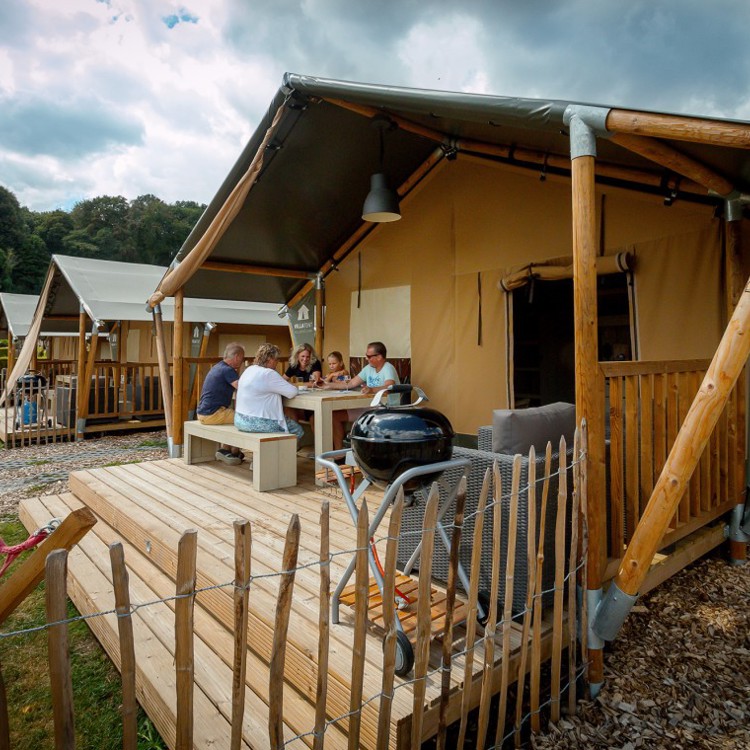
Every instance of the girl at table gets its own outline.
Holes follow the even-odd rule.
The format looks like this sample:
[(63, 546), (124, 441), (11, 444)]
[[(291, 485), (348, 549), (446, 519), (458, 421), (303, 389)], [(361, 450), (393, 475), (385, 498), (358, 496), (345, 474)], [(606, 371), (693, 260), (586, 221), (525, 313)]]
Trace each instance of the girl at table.
[(329, 372), (322, 381), (329, 383), (335, 381), (345, 382), (349, 380), (350, 374), (344, 367), (343, 355), (338, 351), (333, 351), (326, 357), (327, 361)]

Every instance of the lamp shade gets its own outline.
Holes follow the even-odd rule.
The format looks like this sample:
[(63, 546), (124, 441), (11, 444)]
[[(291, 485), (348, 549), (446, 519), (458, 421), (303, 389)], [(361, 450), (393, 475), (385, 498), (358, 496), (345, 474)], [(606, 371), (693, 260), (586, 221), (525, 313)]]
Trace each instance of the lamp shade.
[(363, 206), (362, 219), (371, 222), (390, 222), (400, 220), (399, 201), (396, 191), (389, 188), (387, 182), (385, 174), (381, 173), (376, 173), (371, 176), (371, 187)]

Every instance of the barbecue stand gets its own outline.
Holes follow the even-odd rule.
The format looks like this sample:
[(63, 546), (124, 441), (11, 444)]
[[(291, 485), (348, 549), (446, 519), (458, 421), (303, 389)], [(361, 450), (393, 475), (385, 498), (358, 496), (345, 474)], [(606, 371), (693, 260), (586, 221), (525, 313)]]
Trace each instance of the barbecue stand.
[[(388, 509), (394, 501), (400, 489), (420, 478), (441, 473), (449, 469), (460, 469), (467, 477), (470, 470), (470, 462), (466, 457), (412, 467), (399, 474), (385, 489), (382, 500), (369, 525), (368, 536), (373, 537)], [(336, 459), (346, 458), (346, 464), (355, 465), (356, 460), (351, 450), (343, 449), (324, 453), (316, 457), (316, 462), (333, 473), (346, 503), (356, 529), (359, 513), (358, 502), (373, 482), (363, 474), (358, 486), (350, 488), (351, 477), (345, 477)], [(414, 662), (413, 647), (397, 614), (395, 623), (397, 634), (396, 661), (395, 673), (404, 677), (410, 672)], [(458, 488), (458, 482), (440, 505), (437, 517), (436, 530), (449, 559), (451, 544), (442, 522), (442, 518), (455, 501)], [(332, 596), (332, 622), (338, 625), (341, 594), (351, 578), (356, 566), (356, 553), (349, 564)], [(384, 586), (384, 579), (376, 560), (372, 543), (368, 547), (369, 566), (382, 597)], [(469, 580), (460, 562), (457, 573), (464, 590), (469, 591)], [(407, 576), (419, 558), (419, 547), (409, 560), (404, 572)], [(382, 396), (391, 389), (383, 389), (376, 394), (370, 406), (378, 407)], [(427, 398), (416, 388), (420, 396), (416, 404)]]

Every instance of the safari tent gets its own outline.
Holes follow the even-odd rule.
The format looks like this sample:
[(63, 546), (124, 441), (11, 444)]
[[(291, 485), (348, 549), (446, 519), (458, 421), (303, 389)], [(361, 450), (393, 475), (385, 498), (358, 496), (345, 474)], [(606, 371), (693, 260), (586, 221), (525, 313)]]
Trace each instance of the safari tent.
[[(82, 436), (86, 433), (164, 425), (165, 410), (158, 381), (172, 377), (170, 364), (171, 342), (160, 363), (153, 332), (155, 315), (143, 303), (166, 271), (165, 267), (53, 255), (41, 295), (31, 313), (26, 338), (3, 396), (8, 397), (31, 364), (44, 376), (46, 394), (34, 393), (40, 402), (37, 412), (44, 412), (44, 433)], [(278, 304), (191, 298), (184, 311), (185, 326), (181, 328), (186, 351), (194, 357), (193, 376), (201, 360), (214, 363), (229, 341), (240, 341), (250, 352), (268, 339), (287, 349), (290, 343), (287, 322), (278, 316)], [(56, 357), (34, 363), (35, 344), (50, 327), (73, 334), (67, 349), (58, 351)], [(171, 339), (174, 304), (165, 303), (160, 321)], [(89, 373), (83, 379), (85, 394), (77, 399), (78, 372)], [(6, 440), (15, 423), (22, 430), (21, 418), (7, 420)]]
[[(0, 338), (7, 339), (7, 371), (12, 370), (16, 354), (28, 333), (32, 319), (38, 303), (38, 296), (34, 295), (7, 293), (0, 293)], [(46, 358), (63, 358), (70, 347), (70, 338), (77, 334), (64, 322), (48, 319), (40, 332), (39, 337), (44, 344), (43, 348)]]
[[(391, 358), (408, 361), (412, 382), (420, 385), (466, 440), (493, 419), (493, 410), (572, 400), (587, 429), (589, 569), (585, 597), (594, 616), (588, 637), (591, 683), (601, 682), (603, 638), (612, 638), (637, 595), (725, 539), (726, 519), (744, 503), (746, 447), (744, 365), (749, 345), (742, 337), (748, 312), (741, 293), (748, 274), (745, 208), (750, 179), (750, 124), (556, 100), (540, 100), (396, 88), (287, 74), (255, 133), (148, 301), (152, 307), (204, 296), (285, 304), (293, 317), (299, 303), (315, 307), (315, 341), (322, 353), (339, 348), (351, 361), (363, 355), (367, 340), (384, 340)], [(383, 222), (363, 220), (363, 205), (373, 175), (383, 175), (400, 200)], [(178, 456), (185, 406), (175, 409), (171, 435)], [(733, 523), (734, 555), (744, 557), (744, 533)], [(175, 342), (175, 361), (184, 356)]]

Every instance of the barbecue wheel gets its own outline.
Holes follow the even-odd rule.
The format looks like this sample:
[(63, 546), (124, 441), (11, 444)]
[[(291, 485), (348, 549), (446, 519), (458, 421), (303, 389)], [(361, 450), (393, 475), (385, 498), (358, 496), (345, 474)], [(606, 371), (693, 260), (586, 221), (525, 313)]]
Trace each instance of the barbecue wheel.
[(410, 673), (414, 664), (414, 653), (411, 643), (406, 635), (403, 631), (396, 631), (396, 638), (395, 672), (399, 677), (404, 677)]

